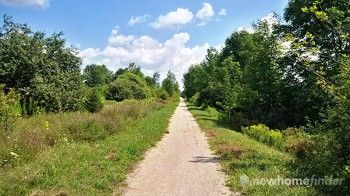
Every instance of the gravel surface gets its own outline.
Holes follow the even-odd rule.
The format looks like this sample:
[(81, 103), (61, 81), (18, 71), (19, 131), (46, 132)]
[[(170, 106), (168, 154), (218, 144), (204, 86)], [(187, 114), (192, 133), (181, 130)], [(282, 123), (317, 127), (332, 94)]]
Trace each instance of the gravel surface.
[(166, 134), (156, 147), (147, 152), (144, 160), (136, 166), (134, 172), (129, 175), (127, 181), (128, 186), (122, 194), (135, 196), (140, 195), (148, 195), (152, 196), (161, 195), (198, 195), (202, 196), (207, 195), (231, 195), (230, 191), (225, 185), (225, 176), (220, 170), (217, 158), (212, 153), (206, 139), (192, 115), (188, 110), (183, 100), (180, 103), (171, 119), (169, 127), (169, 134)]

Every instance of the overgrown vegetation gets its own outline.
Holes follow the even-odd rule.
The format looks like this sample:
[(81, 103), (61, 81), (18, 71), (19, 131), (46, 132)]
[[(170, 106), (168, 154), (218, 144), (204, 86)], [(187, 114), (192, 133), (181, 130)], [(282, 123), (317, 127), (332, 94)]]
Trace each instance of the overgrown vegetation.
[(63, 193), (71, 195), (110, 194), (118, 190), (134, 163), (142, 158), (144, 152), (158, 141), (166, 131), (168, 121), (178, 102), (161, 103), (155, 100), (145, 100), (141, 101), (127, 100), (119, 103), (110, 103), (99, 113), (91, 114), (78, 112), (43, 115), (21, 120), (7, 142), (1, 143), (0, 150), (1, 167), (0, 172), (0, 195), (26, 195), (34, 193), (48, 195)]
[[(284, 14), (285, 24), (275, 17), (275, 21), (259, 21), (252, 26), (254, 32), (241, 31), (233, 33), (226, 41), (221, 52), (214, 49), (209, 49), (206, 59), (200, 64), (192, 66), (184, 76), (184, 93), (188, 99), (200, 106), (212, 106), (221, 112), (220, 121), (234, 129), (244, 132), (256, 139), (270, 145), (293, 152), (297, 157), (291, 164), (292, 177), (311, 178), (318, 178), (331, 177), (344, 179), (341, 186), (315, 186), (319, 193), (349, 194), (350, 186), (349, 169), (350, 165), (349, 108), (349, 69), (350, 38), (349, 33), (350, 27), (349, 2), (345, 0), (333, 1), (307, 0), (291, 0), (287, 6)], [(304, 127), (304, 131), (286, 138), (277, 131), (271, 131), (269, 127), (273, 129), (294, 129), (288, 127)], [(287, 143), (281, 145), (281, 136)], [(267, 127), (257, 124), (265, 124)]]
[(270, 146), (273, 146), (279, 149), (283, 149), (283, 140), (282, 133), (278, 130), (270, 130), (267, 126), (262, 124), (257, 124), (259, 125), (255, 125), (248, 127), (246, 127), (242, 129), (243, 133), (244, 133), (256, 139), (257, 140), (262, 142)]
[(3, 86), (0, 86), (0, 134), (3, 139), (4, 139), (13, 131), (16, 120), (20, 117), (20, 113), (19, 100), (17, 94), (12, 90), (7, 94), (6, 95), (3, 91)]
[[(242, 184), (240, 180), (241, 176), (248, 176), (251, 181), (254, 179), (268, 178), (275, 179), (279, 176), (281, 178), (286, 178), (290, 174), (287, 169), (290, 162), (293, 158), (293, 156), (285, 152), (277, 150), (276, 148), (270, 147), (252, 139), (246, 135), (223, 127), (220, 125), (219, 112), (212, 108), (204, 108), (196, 106), (188, 102), (187, 104), (190, 111), (194, 116), (202, 129), (206, 133), (211, 147), (220, 157), (220, 162), (222, 165), (225, 172), (228, 176), (227, 184), (233, 192), (239, 192), (246, 195), (312, 195), (316, 194), (313, 188), (295, 186), (295, 187), (290, 186), (256, 185)], [(262, 126), (258, 126), (264, 129), (267, 127)]]

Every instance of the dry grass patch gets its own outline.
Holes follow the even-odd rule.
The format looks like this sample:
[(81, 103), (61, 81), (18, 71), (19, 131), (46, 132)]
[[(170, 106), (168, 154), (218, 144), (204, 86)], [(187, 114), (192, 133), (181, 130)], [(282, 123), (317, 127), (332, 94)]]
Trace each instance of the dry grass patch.
[(235, 156), (233, 157), (238, 158), (246, 151), (240, 146), (235, 144), (231, 144), (223, 143), (224, 144), (219, 144), (215, 147), (218, 154), (220, 154), (223, 158), (228, 157)]
[(212, 130), (208, 130), (207, 132), (206, 130), (206, 136), (209, 138), (216, 137), (217, 135), (216, 131)]

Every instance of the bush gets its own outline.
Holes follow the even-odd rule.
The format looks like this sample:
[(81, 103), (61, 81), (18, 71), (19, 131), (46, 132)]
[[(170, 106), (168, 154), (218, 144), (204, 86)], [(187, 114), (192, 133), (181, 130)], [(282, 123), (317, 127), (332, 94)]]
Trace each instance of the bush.
[(243, 133), (244, 133), (259, 141), (271, 146), (277, 147), (279, 149), (283, 149), (284, 143), (283, 137), (282, 133), (278, 130), (274, 130), (270, 129), (266, 125), (262, 124), (257, 124), (259, 125), (255, 125), (248, 127), (246, 127), (242, 128)]
[(122, 101), (125, 99), (144, 99), (148, 97), (149, 97), (150, 92), (146, 82), (144, 79), (137, 75), (129, 72), (126, 72), (118, 77), (118, 78), (109, 85), (107, 92), (107, 99), (111, 100)]
[(12, 90), (7, 94), (6, 95), (3, 91), (3, 86), (0, 86), (0, 134), (3, 138), (7, 135), (13, 130), (15, 123), (15, 122), (20, 116), (20, 111), (19, 98), (17, 94)]
[(157, 94), (158, 98), (160, 98), (162, 100), (167, 100), (169, 97), (168, 93), (163, 89), (161, 89), (160, 91), (159, 89), (158, 96)]
[(199, 104), (198, 100), (200, 95), (200, 94), (201, 93), (197, 92), (190, 98), (189, 97), (189, 101), (194, 104), (198, 106)]
[(89, 94), (86, 100), (85, 101), (85, 107), (89, 112), (94, 113), (101, 111), (103, 107), (102, 97), (101, 96), (98, 92), (97, 89), (93, 89)]
[(297, 128), (291, 127), (284, 130), (282, 132), (284, 138), (286, 139), (285, 146), (286, 151), (290, 152), (294, 154), (298, 157), (303, 156), (305, 153), (310, 143), (310, 137), (304, 130), (304, 128)]

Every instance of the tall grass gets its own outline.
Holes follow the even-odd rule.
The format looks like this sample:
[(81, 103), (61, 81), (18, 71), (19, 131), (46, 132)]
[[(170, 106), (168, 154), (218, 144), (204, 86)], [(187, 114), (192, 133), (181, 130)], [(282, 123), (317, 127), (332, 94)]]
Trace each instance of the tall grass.
[(273, 146), (277, 148), (282, 150), (284, 147), (284, 139), (282, 133), (280, 132), (282, 131), (269, 129), (270, 128), (263, 124), (256, 124), (258, 125), (253, 125), (249, 127), (246, 127), (242, 128), (243, 133), (244, 133), (257, 140), (266, 144), (270, 146)]
[[(160, 103), (154, 100), (136, 101), (130, 100), (114, 104), (109, 104), (99, 113), (94, 114), (82, 113), (68, 113), (44, 115), (22, 120), (9, 140), (15, 144), (9, 142), (1, 147), (12, 158), (10, 163), (3, 164), (0, 173), (0, 195), (22, 195), (35, 193), (53, 195), (61, 192), (74, 195), (82, 195), (111, 194), (121, 186), (126, 175), (136, 161), (141, 159), (144, 152), (156, 143), (166, 131), (168, 121), (178, 102)], [(9, 157), (1, 155), (2, 160)], [(17, 155), (10, 154), (9, 150)]]

